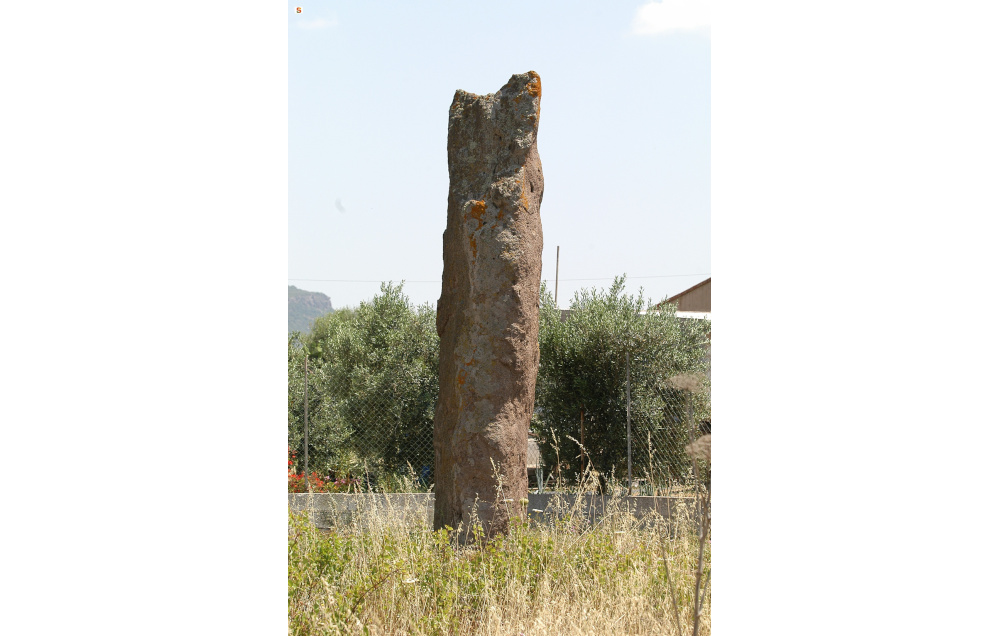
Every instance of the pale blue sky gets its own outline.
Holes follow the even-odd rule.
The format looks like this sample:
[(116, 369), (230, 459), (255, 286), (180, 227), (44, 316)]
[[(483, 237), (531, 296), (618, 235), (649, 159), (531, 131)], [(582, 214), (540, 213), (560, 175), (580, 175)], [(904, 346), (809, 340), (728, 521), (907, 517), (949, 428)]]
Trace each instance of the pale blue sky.
[(289, 3), (289, 284), (329, 295), (335, 307), (356, 305), (378, 291), (378, 284), (313, 280), (374, 281), (406, 279), (406, 293), (417, 303), (436, 302), (439, 296), (448, 184), (446, 144), (448, 109), (456, 88), (484, 94), (498, 90), (515, 73), (538, 71), (543, 85), (538, 145), (545, 178), (545, 195), (541, 210), (544, 238), (542, 278), (553, 283), (559, 245), (559, 302), (564, 308), (579, 287), (607, 287), (614, 276), (628, 273), (630, 292), (642, 287), (657, 301), (710, 276), (710, 37), (703, 3), (582, 2), (434, 3), (309, 1)]

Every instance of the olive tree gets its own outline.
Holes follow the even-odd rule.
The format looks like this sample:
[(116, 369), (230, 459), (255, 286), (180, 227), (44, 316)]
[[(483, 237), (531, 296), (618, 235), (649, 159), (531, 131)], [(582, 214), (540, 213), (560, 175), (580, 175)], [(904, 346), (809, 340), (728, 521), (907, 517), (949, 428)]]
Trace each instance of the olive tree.
[(296, 331), (288, 336), (288, 445), (296, 453), (295, 472), (303, 472), (305, 457), (303, 451), (306, 405), (305, 400), (308, 393), (308, 455), (309, 471), (327, 475), (344, 472), (344, 465), (350, 461), (347, 444), (350, 432), (334, 408), (335, 404), (328, 392), (328, 371), (320, 359), (310, 359), (308, 366), (308, 392), (306, 390), (306, 364), (308, 340)]
[(438, 338), (435, 325), (435, 311), (429, 306), (414, 307), (399, 285), (383, 284), (380, 293), (354, 310), (337, 312), (317, 319), (307, 340), (310, 357), (323, 367), (323, 389), (334, 417), (350, 433), (346, 445), (369, 472), (394, 473), (412, 468), (420, 475), (429, 478), (433, 467), (433, 420), (438, 391)]
[(710, 405), (706, 392), (679, 390), (669, 380), (685, 373), (701, 379), (708, 367), (707, 350), (709, 322), (677, 318), (673, 306), (656, 307), (640, 293), (635, 297), (624, 292), (625, 276), (617, 278), (608, 290), (589, 289), (575, 294), (565, 320), (545, 287), (540, 315), (540, 366), (536, 388), (536, 412), (532, 427), (539, 438), (542, 457), (552, 472), (557, 466), (557, 448), (562, 476), (573, 479), (587, 463), (606, 480), (613, 473), (622, 478), (627, 465), (627, 385), (631, 385), (632, 457), (638, 474), (660, 471), (659, 478), (682, 478), (690, 464), (683, 447), (689, 442), (691, 422), (710, 417)]

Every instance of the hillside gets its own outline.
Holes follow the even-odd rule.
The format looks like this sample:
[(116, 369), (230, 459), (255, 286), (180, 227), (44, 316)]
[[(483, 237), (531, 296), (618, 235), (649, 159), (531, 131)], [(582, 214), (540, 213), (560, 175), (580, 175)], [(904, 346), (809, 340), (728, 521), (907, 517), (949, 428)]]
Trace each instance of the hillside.
[(310, 330), (312, 323), (315, 319), (332, 311), (331, 299), (327, 295), (317, 292), (305, 291), (289, 285), (288, 290), (288, 333), (295, 331), (306, 333)]

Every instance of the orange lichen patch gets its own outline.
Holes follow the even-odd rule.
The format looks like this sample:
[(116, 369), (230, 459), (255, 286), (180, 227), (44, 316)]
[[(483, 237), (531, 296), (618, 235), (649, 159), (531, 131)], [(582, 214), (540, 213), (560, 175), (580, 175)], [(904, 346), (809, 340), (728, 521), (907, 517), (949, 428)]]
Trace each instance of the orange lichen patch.
[(464, 369), (459, 369), (457, 375), (456, 379), (458, 386), (462, 386), (465, 384), (467, 373)]
[(481, 222), (482, 215), (485, 211), (486, 207), (485, 201), (473, 201), (469, 211), (469, 215), (474, 218)]
[(529, 71), (528, 75), (532, 78), (532, 82), (527, 85), (527, 92), (533, 97), (541, 97), (541, 84), (540, 77), (535, 71)]
[(477, 361), (478, 360), (474, 357), (469, 361), (464, 364), (467, 366), (469, 366), (475, 364)]
[(483, 222), (482, 217), (485, 211), (486, 207), (485, 201), (473, 201), (467, 211), (468, 217), (475, 219), (477, 222), (477, 227), (473, 230), (473, 234), (470, 238), (470, 246), (472, 251), (472, 255), (474, 259), (477, 257), (477, 244), (474, 233), (483, 227)]

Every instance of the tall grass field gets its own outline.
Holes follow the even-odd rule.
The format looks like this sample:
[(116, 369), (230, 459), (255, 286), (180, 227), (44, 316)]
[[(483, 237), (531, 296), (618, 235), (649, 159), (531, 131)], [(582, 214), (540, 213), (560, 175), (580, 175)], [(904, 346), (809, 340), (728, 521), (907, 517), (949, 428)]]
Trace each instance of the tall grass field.
[[(383, 635), (423, 634), (490, 635), (639, 634), (692, 634), (695, 627), (696, 589), (701, 607), (696, 629), (701, 636), (711, 634), (711, 543), (708, 539), (708, 515), (681, 505), (668, 520), (653, 513), (638, 519), (626, 510), (627, 499), (613, 499), (600, 521), (588, 520), (578, 501), (566, 515), (546, 515), (528, 509), (528, 518), (507, 535), (487, 541), (458, 542), (456, 532), (432, 531), (423, 523), (405, 522), (402, 516), (380, 513), (337, 522), (331, 529), (316, 529), (305, 512), (288, 512), (288, 616), (290, 635), (346, 634)], [(698, 519), (703, 519), (706, 535), (700, 540)]]

